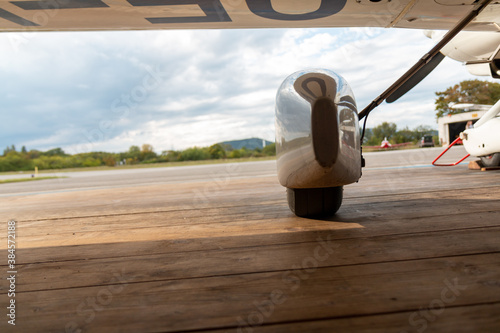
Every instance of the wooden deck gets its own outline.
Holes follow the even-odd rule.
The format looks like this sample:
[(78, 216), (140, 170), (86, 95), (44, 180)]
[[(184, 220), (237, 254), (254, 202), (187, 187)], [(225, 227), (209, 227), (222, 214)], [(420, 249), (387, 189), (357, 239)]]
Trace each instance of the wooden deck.
[(9, 218), (17, 220), (16, 326), (9, 325), (5, 315), (8, 302), (6, 232), (1, 233), (2, 309), (1, 332), (374, 332), (500, 332), (500, 171), (470, 171), (464, 165), (452, 168), (367, 169), (359, 183), (346, 187), (344, 203), (337, 216), (327, 220), (304, 219), (293, 216), (286, 205), (283, 189), (272, 176), (247, 178), (243, 177), (180, 184), (137, 186), (1, 198), (0, 212), (3, 226)]

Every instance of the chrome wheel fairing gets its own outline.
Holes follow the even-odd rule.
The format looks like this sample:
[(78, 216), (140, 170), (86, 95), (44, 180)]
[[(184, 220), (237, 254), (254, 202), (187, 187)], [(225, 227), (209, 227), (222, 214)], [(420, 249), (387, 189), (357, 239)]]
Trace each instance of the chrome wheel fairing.
[(310, 188), (343, 186), (357, 181), (361, 175), (361, 158), (359, 125), (356, 104), (351, 90), (344, 78), (330, 70), (319, 69), (298, 72), (291, 75), (285, 80), (278, 91), (276, 103), (276, 137), (278, 176), (281, 184), (288, 188)]

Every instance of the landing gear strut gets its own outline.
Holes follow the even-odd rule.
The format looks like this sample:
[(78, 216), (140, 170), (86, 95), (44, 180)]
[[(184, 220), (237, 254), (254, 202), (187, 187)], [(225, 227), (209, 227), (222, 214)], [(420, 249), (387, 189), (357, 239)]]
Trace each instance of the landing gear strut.
[(495, 167), (500, 166), (500, 153), (496, 153), (488, 156), (484, 156), (480, 157), (482, 164), (485, 167)]

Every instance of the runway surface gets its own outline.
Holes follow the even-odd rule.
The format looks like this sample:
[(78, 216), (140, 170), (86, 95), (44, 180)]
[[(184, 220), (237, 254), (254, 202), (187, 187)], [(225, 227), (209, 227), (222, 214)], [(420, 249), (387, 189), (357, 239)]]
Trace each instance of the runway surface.
[[(0, 196), (25, 195), (53, 192), (111, 188), (118, 188), (124, 186), (141, 186), (145, 185), (182, 183), (204, 181), (210, 181), (214, 178), (225, 176), (229, 171), (232, 178), (241, 178), (269, 176), (276, 176), (276, 166), (275, 161), (253, 162), (176, 167), (156, 168), (121, 169), (113, 170), (69, 172), (62, 170), (58, 172), (39, 174), (43, 176), (65, 177), (60, 179), (17, 183), (1, 184), (0, 189)], [(443, 148), (429, 148), (425, 149), (372, 152), (364, 154), (366, 161), (366, 169), (387, 168), (403, 169), (409, 167), (432, 167), (430, 163), (441, 152)], [(463, 147), (454, 147), (443, 157), (443, 163), (450, 162), (455, 162), (467, 154)], [(14, 175), (0, 175), (0, 179), (30, 178), (32, 173), (24, 172)], [(472, 159), (468, 158), (464, 163)]]
[[(69, 173), (62, 179), (0, 185), (0, 215), (4, 231), (0, 234), (1, 302), (4, 313), (0, 322), (0, 332), (425, 332), (500, 332), (500, 171), (469, 171), (466, 163), (452, 168), (428, 166), (441, 149), (366, 153), (367, 166), (359, 183), (345, 187), (344, 203), (336, 216), (322, 220), (296, 218), (287, 207), (284, 190), (277, 181), (274, 161), (163, 168)], [(8, 266), (8, 221), (15, 221), (15, 263), (13, 268)], [(465, 154), (462, 147), (455, 147), (444, 161), (456, 161)], [(7, 306), (15, 298), (15, 326), (10, 325)], [(15, 297), (8, 296), (12, 285), (11, 275), (15, 277)]]

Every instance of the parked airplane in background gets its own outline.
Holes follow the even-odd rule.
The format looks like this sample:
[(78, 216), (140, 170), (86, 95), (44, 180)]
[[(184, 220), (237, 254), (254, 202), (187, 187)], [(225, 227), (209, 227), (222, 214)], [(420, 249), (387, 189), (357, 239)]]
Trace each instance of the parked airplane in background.
[[(455, 60), (462, 62), (471, 74), (481, 76), (490, 76), (497, 79), (500, 78), (500, 31), (493, 32), (463, 31), (450, 41), (441, 51), (441, 53)], [(498, 102), (493, 106), (487, 107), (488, 112), (479, 120), (474, 124), (473, 128), (468, 128), (459, 135), (467, 151), (470, 155), (480, 157), (483, 165), (489, 167), (500, 165), (500, 131), (500, 103)], [(426, 31), (425, 34), (430, 38), (439, 40), (444, 34), (436, 31)], [(464, 108), (464, 105), (455, 105), (451, 108)], [(481, 105), (477, 106), (473, 105), (468, 107), (483, 108), (486, 106)]]
[[(0, 0), (0, 31), (79, 31), (157, 29), (208, 29), (261, 28), (328, 27), (387, 27), (450, 30), (447, 34), (404, 75), (359, 113), (350, 86), (341, 76), (327, 69), (306, 70), (295, 73), (285, 79), (278, 91), (276, 102), (276, 131), (278, 176), (281, 184), (287, 188), (289, 207), (299, 216), (334, 214), (341, 205), (343, 186), (359, 181), (363, 164), (360, 144), (364, 131), (360, 135), (359, 120), (367, 117), (370, 112), (384, 101), (393, 102), (410, 90), (437, 66), (446, 55), (463, 62), (472, 73), (500, 77), (500, 5), (498, 0), (105, 0), (22, 0), (12, 1)], [(463, 144), (472, 155), (483, 157), (494, 164), (500, 155), (500, 101), (470, 129), (462, 132)], [(429, 31), (428, 36), (434, 37), (434, 33)]]

